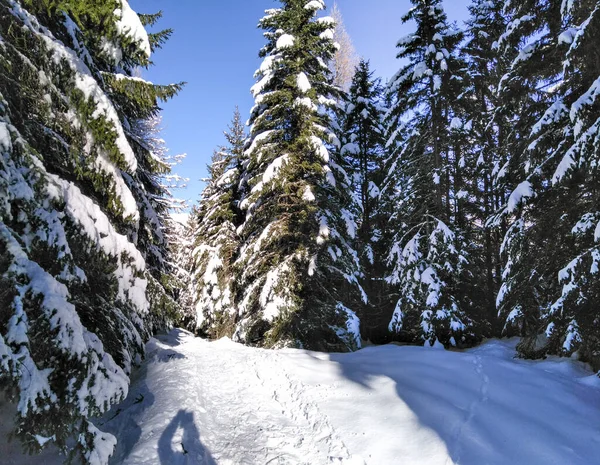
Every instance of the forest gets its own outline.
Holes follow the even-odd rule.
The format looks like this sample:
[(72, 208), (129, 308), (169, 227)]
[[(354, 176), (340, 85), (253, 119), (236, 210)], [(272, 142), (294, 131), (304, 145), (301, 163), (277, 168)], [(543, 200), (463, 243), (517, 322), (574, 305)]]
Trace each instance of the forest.
[[(144, 359), (150, 339), (178, 327), (206, 340), (224, 339), (259, 349), (290, 349), (337, 354), (385, 344), (469, 350), (490, 339), (517, 338), (515, 356), (532, 361), (558, 357), (586, 363), (594, 373), (600, 370), (600, 8), (598, 0), (472, 0), (464, 25), (449, 21), (442, 0), (409, 0), (402, 22), (414, 25), (414, 31), (396, 42), (397, 73), (384, 83), (366, 58), (351, 54), (339, 9), (320, 0), (265, 1), (265, 15), (258, 23), (264, 37), (260, 69), (246, 79), (255, 103), (248, 116), (236, 110), (225, 132), (226, 144), (215, 149), (203, 192), (192, 206), (176, 198), (182, 178), (161, 134), (161, 105), (185, 91), (185, 82), (160, 86), (143, 78), (155, 52), (167, 42), (174, 30), (161, 27), (162, 12), (136, 13), (126, 0), (0, 0), (0, 402), (14, 406), (10, 435), (27, 453), (36, 454), (51, 445), (78, 464), (107, 465), (118, 440), (96, 422), (127, 398), (131, 379)], [(173, 212), (189, 211), (185, 224), (174, 220)], [(249, 31), (258, 18), (248, 18)]]

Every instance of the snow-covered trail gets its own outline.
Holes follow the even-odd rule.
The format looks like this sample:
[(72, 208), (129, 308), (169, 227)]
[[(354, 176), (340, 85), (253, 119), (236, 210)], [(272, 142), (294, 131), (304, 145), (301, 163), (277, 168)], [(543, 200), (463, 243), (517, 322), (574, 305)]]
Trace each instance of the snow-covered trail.
[(388, 346), (368, 348), (353, 354), (324, 354), (293, 350), (268, 351), (241, 346), (225, 340), (210, 343), (178, 330), (150, 342), (148, 358), (134, 380), (129, 397), (101, 428), (115, 433), (119, 441), (113, 464), (216, 464), (220, 465), (299, 464), (395, 464), (444, 465), (459, 464), (588, 465), (600, 463), (600, 381), (582, 365), (568, 360), (533, 362), (512, 360), (514, 342), (493, 341), (466, 353), (411, 347)]
[[(367, 348), (353, 354), (326, 354), (295, 350), (269, 351), (245, 347), (226, 340), (211, 342), (196, 338), (184, 331), (178, 330), (151, 340), (147, 347), (148, 357), (133, 378), (129, 397), (97, 424), (101, 429), (115, 434), (119, 442), (111, 463), (115, 465), (330, 465), (600, 465), (600, 380), (582, 364), (565, 358), (534, 362), (513, 359), (515, 341), (490, 341), (473, 350), (461, 353), (418, 347), (383, 346)], [(21, 456), (17, 444), (0, 444), (0, 464), (59, 465), (63, 460), (50, 450), (40, 457)], [(6, 407), (0, 401), (0, 418), (9, 418)], [(0, 423), (0, 439), (9, 426)]]
[(210, 343), (179, 331), (152, 341), (149, 346), (148, 360), (135, 381), (128, 399), (120, 408), (121, 412), (101, 427), (117, 435), (120, 444), (112, 462), (122, 464), (240, 464), (278, 464), (353, 463), (349, 451), (313, 402), (303, 400), (301, 385), (287, 372), (280, 353), (246, 348), (227, 341)]

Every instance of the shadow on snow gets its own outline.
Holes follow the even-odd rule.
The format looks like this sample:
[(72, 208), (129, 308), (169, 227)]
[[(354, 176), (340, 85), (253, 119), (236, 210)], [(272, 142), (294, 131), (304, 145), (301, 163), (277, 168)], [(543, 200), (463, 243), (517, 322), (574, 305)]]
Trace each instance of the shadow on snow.
[[(594, 443), (594, 415), (600, 413), (598, 391), (577, 383), (572, 377), (561, 377), (534, 363), (512, 360), (509, 349), (499, 358), (486, 346), (464, 353), (410, 346), (399, 347), (391, 345), (367, 348), (350, 354), (330, 354), (327, 359), (338, 364), (341, 376), (371, 391), (392, 379), (398, 399), (413, 412), (417, 421), (415, 428), (423, 427), (432, 432), (445, 443), (448, 456), (456, 465), (503, 465), (507, 463), (522, 465), (560, 463), (587, 465), (597, 459), (600, 443)], [(404, 440), (400, 432), (398, 441)]]
[[(158, 452), (161, 465), (217, 465), (209, 452), (203, 445), (200, 440), (200, 434), (195, 424), (193, 413), (185, 410), (180, 410), (163, 433), (158, 442)], [(179, 427), (183, 430), (183, 434), (178, 434)]]
[[(160, 335), (155, 338), (161, 343), (153, 350), (147, 353), (146, 362), (139, 369), (135, 370), (131, 378), (131, 389), (127, 398), (120, 404), (114, 407), (98, 424), (101, 429), (116, 436), (118, 440), (114, 453), (110, 460), (110, 465), (119, 465), (128, 460), (136, 458), (130, 456), (142, 438), (142, 429), (137, 420), (143, 418), (144, 412), (155, 404), (155, 397), (149, 388), (146, 381), (148, 374), (148, 363), (166, 363), (173, 360), (186, 359), (185, 355), (175, 350), (187, 333), (182, 330), (175, 330), (166, 335)], [(157, 446), (157, 455), (152, 462), (164, 465), (216, 465), (215, 460), (200, 440), (200, 434), (196, 426), (193, 412), (181, 409), (168, 425), (159, 438)]]

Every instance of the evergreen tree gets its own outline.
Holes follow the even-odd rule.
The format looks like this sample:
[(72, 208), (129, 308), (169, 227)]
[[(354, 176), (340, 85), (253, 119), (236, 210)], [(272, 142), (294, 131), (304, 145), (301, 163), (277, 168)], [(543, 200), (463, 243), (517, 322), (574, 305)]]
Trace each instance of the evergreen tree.
[(361, 60), (356, 69), (341, 115), (342, 143), (341, 153), (350, 166), (353, 183), (353, 191), (357, 206), (358, 230), (355, 242), (365, 276), (362, 281), (369, 303), (356, 302), (361, 323), (363, 335), (368, 339), (386, 337), (388, 320), (384, 322), (386, 297), (383, 278), (385, 266), (381, 259), (384, 254), (382, 236), (382, 231), (386, 228), (387, 218), (380, 214), (379, 197), (383, 174), (382, 168), (385, 157), (385, 142), (383, 120), (385, 113), (383, 102), (383, 90), (378, 79), (374, 79), (368, 61)]
[(466, 313), (468, 302), (463, 302), (465, 266), (467, 262), (464, 231), (461, 227), (464, 219), (461, 168), (461, 153), (451, 123), (458, 114), (454, 102), (464, 89), (463, 62), (457, 58), (456, 51), (463, 35), (448, 24), (446, 15), (439, 0), (411, 0), (414, 6), (403, 18), (403, 22), (416, 21), (417, 31), (398, 41), (398, 58), (410, 61), (390, 80), (389, 91), (395, 100), (387, 117), (389, 136), (388, 146), (395, 149), (383, 190), (390, 211), (396, 206), (393, 221), (394, 237), (390, 245), (389, 262), (392, 269), (388, 280), (397, 290), (397, 303), (390, 327), (401, 339), (413, 342), (422, 341), (433, 345), (437, 340), (446, 345), (466, 344), (474, 340), (473, 323)]
[(239, 251), (240, 243), (237, 231), (243, 220), (240, 208), (242, 164), (244, 163), (244, 147), (246, 139), (245, 129), (238, 109), (236, 109), (233, 120), (225, 135), (228, 145), (215, 152), (209, 169), (210, 177), (201, 198), (198, 210), (194, 214), (195, 230), (193, 234), (194, 247), (191, 273), (196, 313), (196, 331), (215, 338), (233, 335), (237, 313), (233, 292), (234, 273), (233, 263)]
[[(126, 395), (133, 361), (141, 355), (150, 327), (144, 321), (164, 320), (165, 290), (146, 265), (159, 235), (159, 224), (152, 221), (161, 192), (148, 191), (148, 176), (166, 171), (162, 166), (150, 163), (152, 151), (139, 142), (132, 130), (133, 122), (152, 117), (158, 110), (157, 99), (167, 99), (176, 93), (180, 86), (161, 87), (132, 77), (134, 68), (148, 66), (152, 48), (161, 41), (155, 36), (148, 36), (139, 17), (124, 0), (97, 1), (87, 0), (58, 1), (0, 0), (0, 242), (0, 385), (17, 408), (14, 433), (30, 453), (52, 444), (83, 463), (106, 464), (117, 440), (95, 428), (89, 419), (103, 413)], [(162, 269), (159, 259), (149, 265), (159, 274)]]
[(479, 309), (478, 314), (473, 316), (477, 319), (485, 336), (501, 335), (501, 326), (498, 322), (496, 300), (501, 283), (502, 263), (500, 252), (503, 239), (506, 232), (506, 220), (492, 221), (496, 213), (505, 203), (510, 192), (507, 186), (507, 168), (510, 158), (506, 142), (513, 127), (511, 120), (515, 118), (515, 111), (502, 100), (511, 97), (498, 94), (498, 85), (511, 64), (506, 54), (501, 52), (499, 42), (506, 29), (508, 21), (504, 9), (504, 0), (475, 0), (469, 8), (470, 17), (467, 23), (467, 39), (462, 49), (468, 66), (468, 76), (465, 94), (460, 100), (462, 108), (461, 121), (454, 125), (454, 130), (463, 141), (463, 158), (464, 200), (471, 229), (468, 241), (470, 261), (468, 266), (471, 278), (467, 293), (472, 299), (474, 308)]
[[(532, 195), (532, 184), (525, 179), (536, 164), (530, 149), (530, 135), (533, 127), (544, 114), (545, 107), (551, 103), (551, 95), (546, 91), (548, 82), (557, 82), (561, 59), (553, 53), (556, 29), (552, 32), (546, 29), (545, 22), (549, 15), (555, 17), (559, 11), (552, 6), (552, 2), (523, 2), (522, 4), (506, 3), (505, 8), (511, 19), (500, 41), (504, 53), (510, 57), (510, 68), (500, 81), (499, 90), (500, 98), (506, 98), (509, 111), (514, 111), (513, 129), (505, 141), (506, 148), (512, 155), (506, 167), (510, 195), (498, 218), (504, 218), (509, 226), (504, 240), (503, 251), (506, 258), (501, 289), (497, 299), (500, 315), (505, 322), (504, 331), (506, 335), (515, 334), (522, 335), (537, 334), (540, 328), (540, 318), (543, 307), (547, 306), (552, 294), (556, 294), (558, 286), (555, 277), (555, 265), (550, 264), (561, 254), (563, 250), (551, 251), (548, 231), (554, 227), (554, 210), (548, 211), (543, 220), (528, 215), (534, 211), (522, 201)], [(537, 351), (535, 341), (530, 338), (527, 351), (531, 355)]]
[(174, 197), (173, 190), (184, 188), (188, 180), (171, 171), (184, 160), (185, 155), (170, 156), (165, 142), (161, 137), (161, 115), (153, 114), (147, 118), (133, 121), (129, 133), (134, 145), (139, 147), (140, 159), (135, 179), (124, 175), (136, 199), (141, 218), (141, 225), (135, 237), (138, 249), (142, 251), (148, 271), (150, 300), (154, 302), (156, 310), (145, 320), (147, 328), (153, 332), (164, 329), (173, 321), (180, 318), (180, 308), (185, 308), (182, 303), (176, 301), (180, 293), (179, 269), (171, 257), (175, 254), (173, 229), (180, 229), (173, 222), (170, 212), (184, 210), (186, 202)]
[(176, 213), (171, 215), (166, 225), (166, 236), (168, 240), (171, 260), (170, 286), (180, 309), (180, 317), (179, 321), (182, 327), (195, 331), (197, 318), (195, 304), (197, 288), (193, 279), (194, 266), (195, 234), (198, 228), (197, 222), (198, 214), (198, 208), (194, 205), (189, 214)]
[(356, 290), (360, 273), (357, 254), (349, 242), (356, 233), (356, 223), (349, 208), (351, 180), (338, 153), (339, 141), (331, 130), (331, 108), (335, 107), (338, 90), (332, 86), (327, 63), (332, 59), (336, 49), (333, 40), (334, 22), (330, 17), (316, 19), (317, 12), (326, 8), (322, 0), (282, 0), (281, 8), (268, 10), (259, 25), (266, 31), (267, 44), (259, 53), (264, 60), (256, 75), (257, 83), (252, 89), (256, 103), (251, 115), (251, 140), (247, 151), (248, 159), (244, 175), (248, 188), (241, 204), (246, 216), (240, 232), (244, 244), (235, 265), (238, 271), (237, 294), (239, 320), (236, 332), (237, 340), (269, 346), (292, 345), (310, 349), (341, 350), (360, 346), (357, 315), (346, 305)]
[[(577, 351), (582, 359), (592, 362), (596, 368), (600, 367), (600, 327), (595, 303), (598, 297), (598, 264), (600, 257), (598, 246), (598, 162), (600, 155), (598, 140), (598, 86), (600, 71), (596, 60), (589, 58), (596, 55), (600, 16), (596, 2), (532, 2), (521, 4), (510, 2), (508, 6), (516, 18), (535, 11), (522, 27), (514, 27), (510, 32), (525, 38), (519, 57), (514, 62), (510, 77), (537, 82), (541, 110), (534, 114), (537, 118), (530, 127), (522, 157), (525, 163), (515, 175), (520, 175), (520, 183), (510, 197), (506, 211), (516, 213), (516, 218), (507, 236), (509, 264), (505, 272), (505, 281), (500, 300), (509, 323), (519, 323), (525, 338), (518, 348), (522, 355), (535, 357), (550, 353), (567, 356)], [(525, 276), (529, 278), (524, 285), (519, 282)]]
[[(509, 197), (521, 182), (520, 175), (527, 165), (526, 155), (529, 130), (541, 115), (546, 97), (533, 70), (521, 75), (513, 70), (514, 64), (523, 63), (521, 51), (528, 44), (526, 35), (531, 33), (532, 24), (527, 9), (532, 5), (524, 5), (525, 9), (511, 11), (504, 2), (499, 6), (484, 5), (480, 8), (484, 25), (500, 15), (504, 18), (493, 22), (498, 23), (503, 21), (506, 25), (499, 38), (491, 44), (497, 67), (493, 68), (496, 81), (494, 96), (489, 99), (493, 114), (486, 130), (492, 138), (492, 153), (498, 153), (500, 170), (494, 165), (492, 190), (495, 194), (497, 201), (495, 208), (498, 212), (488, 224), (503, 237), (500, 250), (502, 270), (499, 274), (501, 284), (496, 300), (499, 313), (498, 331), (507, 336), (523, 333), (532, 322), (532, 318), (524, 319), (519, 302), (525, 295), (530, 304), (533, 296), (545, 293), (542, 276), (536, 273), (527, 277), (521, 275), (515, 285), (509, 283), (509, 274), (521, 272), (511, 257), (521, 254), (536, 254), (521, 234), (520, 222), (516, 221), (514, 204), (509, 210), (504, 207), (514, 202)], [(502, 28), (498, 25), (493, 27), (495, 38)], [(528, 309), (536, 306), (527, 304)], [(507, 291), (510, 285), (513, 291)]]

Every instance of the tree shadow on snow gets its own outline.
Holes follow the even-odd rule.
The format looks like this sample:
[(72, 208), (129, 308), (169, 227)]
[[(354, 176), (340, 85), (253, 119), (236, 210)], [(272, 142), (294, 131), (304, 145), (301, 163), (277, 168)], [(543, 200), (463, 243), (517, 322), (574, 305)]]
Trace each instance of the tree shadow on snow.
[[(480, 397), (482, 375), (475, 370), (470, 370), (470, 359), (460, 372), (457, 366), (466, 363), (456, 359), (458, 354), (442, 351), (438, 355), (445, 360), (423, 358), (421, 351), (428, 350), (421, 347), (399, 347), (391, 345), (369, 348), (350, 354), (330, 354), (330, 360), (337, 363), (344, 377), (368, 390), (373, 390), (373, 385), (383, 378), (391, 379), (395, 384), (395, 390), (399, 399), (413, 412), (421, 426), (434, 433), (446, 446), (448, 456), (453, 462), (463, 465), (480, 465), (485, 462), (485, 446), (481, 444), (474, 444), (468, 437), (467, 423), (473, 421), (476, 413), (472, 399)], [(415, 353), (397, 357), (401, 352), (405, 354), (411, 351)], [(464, 426), (459, 429), (455, 428), (457, 424)], [(457, 377), (462, 377), (461, 382), (457, 382)]]
[(185, 330), (177, 328), (172, 330), (165, 334), (161, 334), (154, 336), (158, 341), (163, 344), (171, 347), (175, 347), (179, 346), (186, 337), (193, 337), (193, 334)]
[(142, 429), (135, 419), (140, 416), (144, 411), (154, 404), (155, 398), (153, 394), (149, 389), (144, 380), (139, 380), (135, 390), (132, 390), (126, 400), (112, 409), (106, 416), (106, 423), (99, 425), (102, 430), (110, 433), (116, 436), (118, 440), (116, 449), (109, 462), (112, 465), (120, 464), (128, 457), (140, 439), (142, 434)]
[[(118, 441), (114, 453), (109, 461), (109, 465), (119, 465), (129, 458), (142, 437), (142, 428), (138, 422), (148, 408), (155, 404), (155, 396), (148, 386), (146, 381), (148, 374), (149, 363), (164, 363), (174, 359), (186, 358), (182, 353), (156, 345), (147, 352), (145, 363), (134, 369), (131, 377), (130, 388), (127, 398), (119, 404), (114, 406), (98, 423), (100, 429), (114, 435)], [(173, 336), (167, 335), (161, 336), (170, 343), (164, 343), (169, 347), (176, 347), (178, 338), (183, 334), (174, 330)]]
[[(453, 463), (463, 465), (506, 465), (556, 464), (585, 465), (598, 462), (597, 429), (591, 426), (597, 424), (593, 407), (598, 398), (595, 390), (590, 391), (587, 386), (563, 381), (544, 371), (531, 372), (530, 366), (516, 363), (497, 356), (489, 357), (481, 350), (462, 353), (411, 346), (398, 347), (392, 345), (366, 348), (352, 354), (330, 354), (329, 360), (337, 363), (342, 376), (360, 386), (362, 392), (356, 394), (368, 404), (370, 391), (376, 390), (384, 396), (392, 387), (400, 402), (390, 402), (385, 413), (389, 423), (385, 428), (414, 428), (416, 434), (422, 429), (421, 440), (426, 441), (424, 453), (444, 453), (438, 448), (445, 446), (447, 456)], [(406, 438), (409, 449), (414, 438), (404, 437), (408, 430), (403, 429), (397, 438), (400, 443)], [(373, 412), (359, 409), (361, 415), (370, 416)], [(354, 420), (360, 424), (361, 417)], [(426, 436), (432, 432), (436, 437)]]
[[(184, 410), (180, 410), (163, 433), (158, 442), (158, 452), (161, 465), (216, 465), (215, 461), (210, 453), (200, 441), (200, 434), (195, 424), (193, 412)], [(177, 430), (182, 429), (182, 434)]]
[[(100, 429), (116, 436), (118, 443), (109, 464), (116, 465), (124, 463), (136, 449), (140, 447), (139, 443), (142, 438), (142, 427), (138, 422), (143, 419), (144, 412), (155, 403), (155, 396), (147, 385), (148, 370), (154, 365), (185, 358), (176, 348), (184, 338), (189, 337), (190, 333), (183, 330), (174, 330), (167, 334), (157, 336), (158, 344), (151, 342), (147, 348), (146, 361), (141, 367), (134, 370), (131, 379), (131, 388), (127, 397), (123, 402), (115, 406), (99, 422)], [(180, 410), (162, 434), (158, 442), (158, 455), (152, 463), (160, 461), (160, 465), (217, 465), (211, 455), (200, 441), (200, 435), (194, 421), (193, 413), (185, 410)]]
[(176, 360), (186, 359), (185, 355), (175, 351), (169, 350), (163, 350), (158, 353), (154, 353), (150, 355), (148, 359), (160, 363), (167, 363)]

